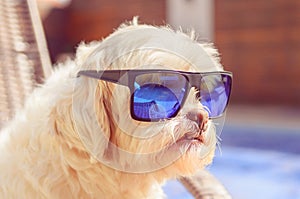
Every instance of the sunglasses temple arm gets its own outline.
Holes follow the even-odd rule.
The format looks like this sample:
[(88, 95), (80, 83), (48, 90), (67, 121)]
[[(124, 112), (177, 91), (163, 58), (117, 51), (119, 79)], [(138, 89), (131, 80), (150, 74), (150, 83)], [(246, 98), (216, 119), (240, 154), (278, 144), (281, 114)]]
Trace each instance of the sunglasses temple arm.
[(77, 75), (77, 77), (83, 76), (87, 76), (88, 77), (97, 79), (106, 81), (123, 85), (124, 83), (119, 82), (123, 74), (125, 74), (125, 71), (117, 71), (119, 70), (113, 71), (101, 71), (91, 70), (89, 71), (80, 71)]

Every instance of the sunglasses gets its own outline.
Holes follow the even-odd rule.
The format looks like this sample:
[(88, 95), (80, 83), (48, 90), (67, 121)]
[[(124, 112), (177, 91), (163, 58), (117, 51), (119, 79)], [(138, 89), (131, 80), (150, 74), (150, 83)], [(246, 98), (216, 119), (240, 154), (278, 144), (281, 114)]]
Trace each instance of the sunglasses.
[(222, 116), (227, 107), (231, 91), (232, 81), (232, 73), (224, 71), (199, 73), (200, 72), (190, 72), (167, 70), (107, 70), (103, 71), (89, 70), (78, 72), (78, 76), (85, 76), (118, 84), (129, 87), (131, 95), (130, 108), (131, 117), (136, 120), (141, 121), (158, 121), (164, 119), (169, 119), (175, 117), (183, 106), (191, 88), (194, 87), (198, 90), (197, 96), (201, 103), (208, 113), (210, 118), (216, 118)]

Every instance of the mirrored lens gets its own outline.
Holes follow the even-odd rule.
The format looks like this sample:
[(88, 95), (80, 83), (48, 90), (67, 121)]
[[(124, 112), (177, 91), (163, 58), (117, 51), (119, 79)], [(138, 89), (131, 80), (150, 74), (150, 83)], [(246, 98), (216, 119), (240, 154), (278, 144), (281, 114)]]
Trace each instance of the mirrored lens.
[(200, 88), (200, 101), (201, 103), (208, 112), (210, 117), (216, 117), (221, 116), (224, 112), (228, 103), (229, 98), (231, 89), (231, 83), (232, 81), (230, 76), (225, 74), (216, 74), (212, 75), (207, 75), (202, 77)]
[(179, 110), (184, 97), (187, 83), (185, 77), (179, 74), (167, 73), (152, 73), (150, 74), (146, 74), (138, 75), (135, 80), (134, 87), (135, 85), (135, 91), (133, 95), (133, 113), (136, 118), (147, 121), (163, 119), (175, 117)]

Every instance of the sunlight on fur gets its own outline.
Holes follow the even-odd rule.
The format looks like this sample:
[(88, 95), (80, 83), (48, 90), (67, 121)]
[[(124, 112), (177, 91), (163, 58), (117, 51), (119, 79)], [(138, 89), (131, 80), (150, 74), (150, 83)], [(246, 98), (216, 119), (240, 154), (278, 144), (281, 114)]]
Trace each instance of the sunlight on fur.
[[(194, 33), (186, 34), (180, 31), (174, 31), (168, 27), (156, 27), (148, 25), (139, 25), (135, 20), (128, 24), (122, 24), (119, 29), (102, 41), (95, 41), (88, 44), (81, 43), (77, 49), (76, 58), (57, 65), (53, 74), (41, 87), (36, 89), (27, 100), (24, 109), (18, 112), (15, 117), (4, 129), (0, 135), (0, 171), (0, 198), (131, 198), (166, 198), (161, 187), (166, 180), (191, 175), (211, 163), (213, 158), (217, 140), (214, 124), (207, 117), (205, 111), (196, 96), (197, 91), (192, 88), (183, 107), (175, 118), (158, 122), (144, 122), (133, 120), (130, 115), (130, 93), (127, 87), (108, 82), (76, 75), (80, 70), (139, 69), (163, 69), (205, 72), (223, 70), (219, 60), (217, 51), (209, 44), (202, 44), (194, 40)], [(206, 122), (201, 133), (198, 123), (186, 116), (191, 112), (202, 115)]]

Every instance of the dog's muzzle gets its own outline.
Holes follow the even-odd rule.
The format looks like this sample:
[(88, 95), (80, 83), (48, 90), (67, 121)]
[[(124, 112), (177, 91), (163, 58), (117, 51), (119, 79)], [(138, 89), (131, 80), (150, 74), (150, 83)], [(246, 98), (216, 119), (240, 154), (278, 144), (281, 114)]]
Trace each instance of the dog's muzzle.
[(203, 132), (207, 129), (207, 125), (209, 118), (209, 117), (208, 113), (204, 110), (192, 110), (194, 111), (189, 111), (186, 116), (189, 119), (197, 123), (201, 134)]

